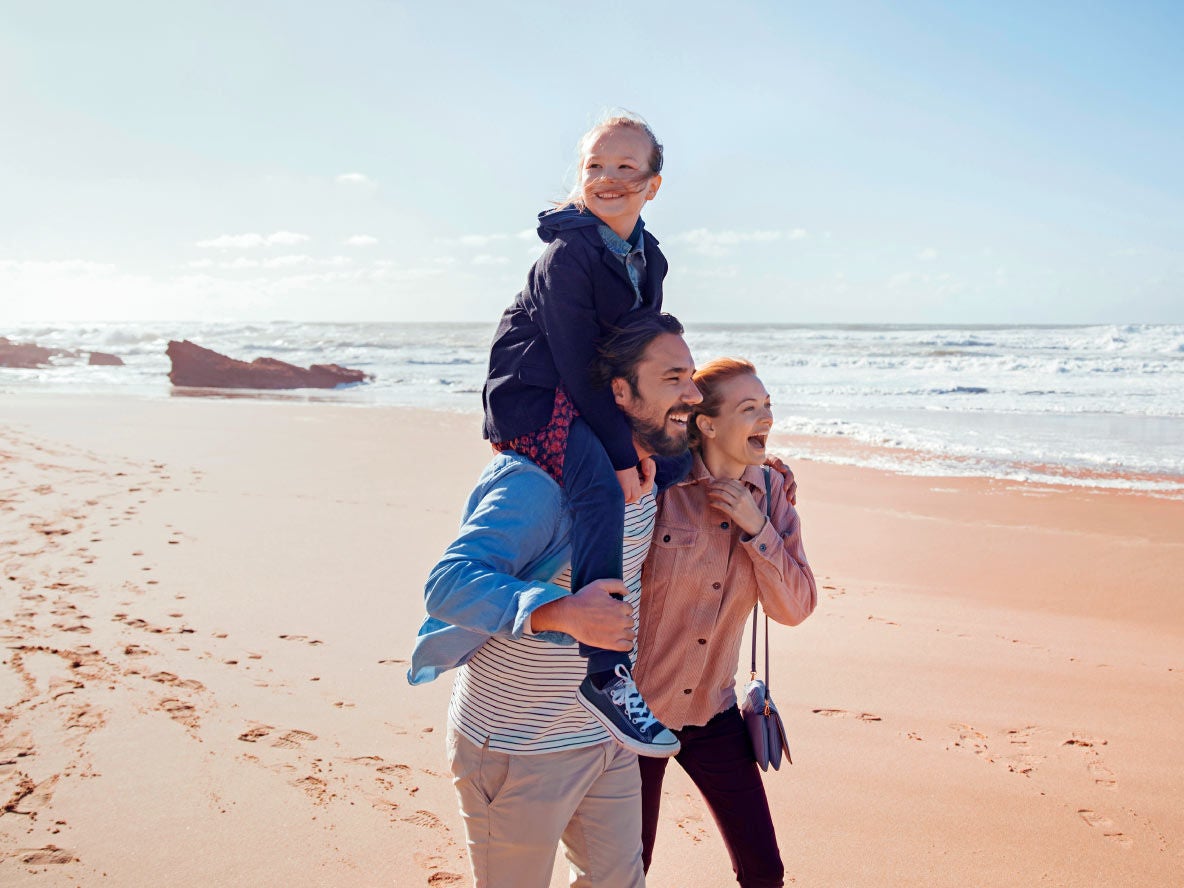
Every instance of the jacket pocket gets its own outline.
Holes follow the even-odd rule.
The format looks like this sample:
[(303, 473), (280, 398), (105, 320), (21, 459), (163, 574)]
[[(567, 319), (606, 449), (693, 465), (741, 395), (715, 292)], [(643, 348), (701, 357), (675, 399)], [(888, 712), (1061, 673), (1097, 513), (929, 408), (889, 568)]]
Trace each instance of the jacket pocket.
[(664, 527), (656, 530), (652, 545), (661, 549), (676, 550), (689, 548), (695, 545), (699, 531), (687, 529)]

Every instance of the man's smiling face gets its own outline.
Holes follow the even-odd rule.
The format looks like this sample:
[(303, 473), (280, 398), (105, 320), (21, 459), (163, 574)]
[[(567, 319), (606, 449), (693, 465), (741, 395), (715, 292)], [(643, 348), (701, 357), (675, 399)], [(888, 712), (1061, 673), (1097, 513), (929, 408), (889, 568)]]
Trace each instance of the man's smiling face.
[(632, 429), (639, 457), (654, 455), (675, 456), (687, 449), (687, 424), (691, 407), (703, 400), (692, 380), (695, 367), (689, 349), (681, 335), (663, 332), (651, 341), (636, 369), (636, 384), (632, 385), (624, 378), (612, 379), (614, 398), (626, 415)]

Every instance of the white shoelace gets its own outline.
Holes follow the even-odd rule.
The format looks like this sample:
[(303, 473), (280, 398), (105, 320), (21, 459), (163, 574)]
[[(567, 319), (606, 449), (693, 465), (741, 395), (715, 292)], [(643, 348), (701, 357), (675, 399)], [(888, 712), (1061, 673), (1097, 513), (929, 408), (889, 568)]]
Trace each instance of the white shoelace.
[(612, 688), (610, 694), (612, 702), (617, 706), (623, 706), (627, 716), (640, 730), (645, 731), (658, 722), (643, 699), (629, 671), (624, 665), (618, 664), (614, 671), (617, 676), (623, 680), (621, 684)]

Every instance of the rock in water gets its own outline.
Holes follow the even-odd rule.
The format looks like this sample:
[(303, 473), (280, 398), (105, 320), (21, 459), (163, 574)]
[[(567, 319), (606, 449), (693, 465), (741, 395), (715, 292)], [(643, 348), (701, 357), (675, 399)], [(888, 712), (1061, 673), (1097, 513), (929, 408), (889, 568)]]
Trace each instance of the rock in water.
[(88, 361), (88, 365), (109, 366), (123, 366), (124, 362), (120, 357), (111, 354), (99, 352), (91, 352)]
[(15, 368), (32, 369), (47, 365), (51, 356), (69, 354), (63, 350), (42, 347), (32, 343), (15, 343), (5, 337), (0, 336), (0, 366)]
[(169, 379), (174, 386), (196, 387), (270, 389), (329, 388), (363, 382), (368, 378), (364, 372), (341, 367), (335, 364), (316, 364), (306, 369), (272, 358), (259, 358), (249, 363), (231, 358), (187, 341), (169, 341), (166, 351), (172, 363)]

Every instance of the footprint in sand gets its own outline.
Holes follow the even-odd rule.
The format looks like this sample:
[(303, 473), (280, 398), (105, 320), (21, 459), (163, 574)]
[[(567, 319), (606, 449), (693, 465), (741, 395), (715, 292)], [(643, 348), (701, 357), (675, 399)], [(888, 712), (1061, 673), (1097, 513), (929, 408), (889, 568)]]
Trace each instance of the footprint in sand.
[(428, 886), (436, 886), (459, 885), (466, 881), (466, 877), (459, 874), (448, 872), (436, 872), (429, 875), (427, 882)]
[(1070, 738), (1062, 743), (1062, 746), (1069, 746), (1083, 748), (1087, 769), (1095, 784), (1106, 789), (1117, 790), (1118, 782), (1116, 774), (1105, 764), (1099, 751), (1099, 747), (1107, 745), (1107, 741), (1078, 732), (1074, 732)]
[(195, 707), (187, 702), (174, 698), (166, 698), (161, 700), (157, 708), (165, 712), (175, 721), (191, 729), (195, 729), (201, 725)]
[(26, 732), (18, 736), (0, 743), (0, 766), (10, 766), (16, 764), (17, 760), (34, 754), (36, 750), (32, 735)]
[(878, 722), (882, 721), (880, 716), (865, 712), (858, 713), (839, 709), (812, 709), (813, 713), (821, 716), (835, 718), (852, 718), (867, 722)]
[(76, 862), (78, 858), (68, 851), (51, 844), (37, 849), (23, 849), (17, 853), (21, 862), (29, 866), (60, 865)]
[(316, 804), (321, 805), (327, 804), (334, 796), (328, 789), (328, 784), (323, 779), (310, 775), (293, 781), (293, 785), (303, 790)]
[(305, 642), (311, 646), (316, 646), (324, 644), (324, 642), (318, 639), (311, 639), (305, 635), (282, 634), (278, 636), (281, 640)]
[(1034, 725), (1028, 725), (1019, 729), (1011, 729), (1006, 732), (1008, 740), (1015, 753), (1002, 757), (1007, 763), (1010, 771), (1027, 776), (1047, 757), (1033, 751), (1032, 740), (1036, 735), (1048, 732)]
[(254, 743), (265, 737), (269, 736), (274, 729), (272, 725), (256, 724), (244, 732), (238, 735), (237, 739), (241, 741)]
[(102, 727), (106, 722), (105, 713), (92, 707), (88, 703), (73, 709), (66, 720), (65, 727), (69, 729), (78, 729), (88, 734)]
[(1124, 848), (1130, 848), (1133, 844), (1133, 840), (1117, 829), (1117, 825), (1107, 817), (1089, 809), (1079, 809), (1077, 813), (1090, 827), (1100, 830), (1103, 836)]
[(963, 723), (954, 723), (949, 726), (957, 733), (957, 739), (948, 744), (945, 748), (960, 748), (967, 749), (990, 762), (994, 762), (994, 757), (990, 754), (987, 742), (987, 735), (971, 726)]
[(146, 676), (149, 680), (163, 684), (194, 690), (205, 690), (205, 686), (199, 681), (190, 679), (190, 680), (181, 679), (176, 675), (169, 672), (162, 671)]
[(412, 814), (403, 818), (403, 821), (422, 828), (437, 829), (445, 828), (443, 823), (438, 816), (431, 812), (423, 810), (417, 810)]
[(294, 749), (302, 747), (303, 743), (316, 740), (317, 735), (304, 731), (295, 729), (288, 731), (270, 744), (274, 748)]

